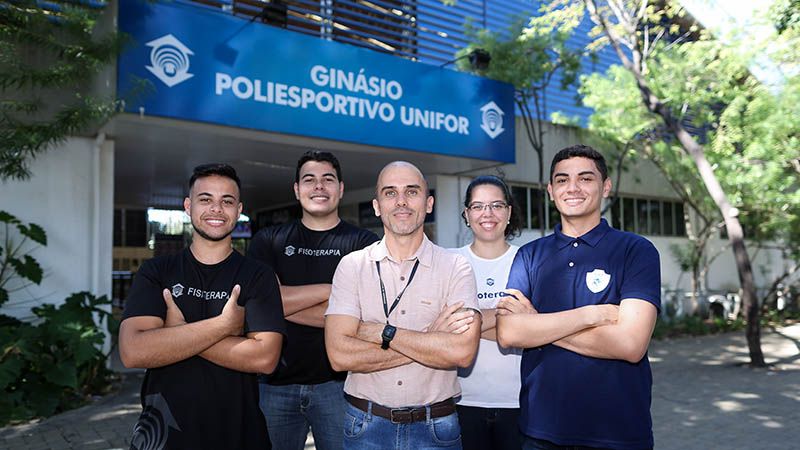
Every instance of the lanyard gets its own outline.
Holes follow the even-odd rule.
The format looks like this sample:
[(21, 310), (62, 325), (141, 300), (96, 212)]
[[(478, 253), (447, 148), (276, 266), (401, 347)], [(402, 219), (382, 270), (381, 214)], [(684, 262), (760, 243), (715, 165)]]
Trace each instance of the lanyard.
[(395, 309), (406, 289), (407, 289), (411, 282), (419, 265), (419, 260), (417, 259), (415, 263), (409, 276), (408, 281), (406, 285), (395, 299), (390, 308), (389, 309), (384, 284), (382, 281), (380, 270), (380, 262), (376, 260), (376, 266), (380, 284), (382, 298), (384, 311), (387, 320), (387, 324), (389, 323), (388, 319), (391, 312)]

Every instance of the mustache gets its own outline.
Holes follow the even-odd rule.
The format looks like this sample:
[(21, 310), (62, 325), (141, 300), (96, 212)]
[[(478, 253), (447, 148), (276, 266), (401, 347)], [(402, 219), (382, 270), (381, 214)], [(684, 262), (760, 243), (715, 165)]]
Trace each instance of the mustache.
[(415, 210), (408, 208), (403, 207), (399, 207), (394, 209), (393, 209), (391, 213), (393, 214), (400, 213), (410, 213), (412, 214), (416, 212)]

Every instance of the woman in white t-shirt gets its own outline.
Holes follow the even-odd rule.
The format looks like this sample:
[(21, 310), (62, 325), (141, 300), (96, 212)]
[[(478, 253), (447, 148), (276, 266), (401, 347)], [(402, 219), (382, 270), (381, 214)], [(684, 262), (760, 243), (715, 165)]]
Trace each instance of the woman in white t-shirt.
[(507, 239), (520, 234), (520, 217), (510, 189), (502, 180), (494, 176), (480, 176), (472, 181), (466, 191), (465, 208), (462, 214), (466, 224), (473, 232), (474, 238), (472, 244), (453, 250), (466, 256), (472, 265), (477, 283), (478, 300), (482, 313), (481, 339), (476, 359), (468, 369), (457, 369), (462, 390), (462, 396), (457, 405), (464, 450), (521, 449), (521, 443), (518, 425), (519, 407), (521, 349), (503, 349), (496, 342), (496, 305), (505, 288), (510, 268), (519, 247), (508, 243)]

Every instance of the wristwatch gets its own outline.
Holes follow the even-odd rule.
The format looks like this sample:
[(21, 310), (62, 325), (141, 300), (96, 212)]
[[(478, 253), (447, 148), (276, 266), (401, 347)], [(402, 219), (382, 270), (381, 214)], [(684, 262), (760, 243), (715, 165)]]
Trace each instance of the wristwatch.
[(381, 347), (383, 350), (389, 349), (389, 345), (394, 336), (396, 332), (396, 328), (392, 325), (386, 324), (382, 332), (381, 336), (383, 341)]

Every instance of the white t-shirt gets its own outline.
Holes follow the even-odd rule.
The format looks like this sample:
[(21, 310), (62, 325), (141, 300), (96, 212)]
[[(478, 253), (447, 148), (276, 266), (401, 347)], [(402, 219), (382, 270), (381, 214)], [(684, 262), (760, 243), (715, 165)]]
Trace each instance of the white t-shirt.
[[(458, 404), (468, 406), (490, 408), (519, 408), (519, 396), (521, 384), (520, 368), (522, 349), (517, 348), (503, 349), (498, 343), (485, 339), (480, 339), (479, 350), (471, 367), (458, 369), (458, 375), (463, 394)], [(519, 247), (513, 245), (500, 257), (493, 259), (486, 259), (476, 256), (468, 246), (450, 250), (466, 256), (472, 266), (477, 284), (477, 292), (478, 302), (481, 309), (495, 309), (501, 292), (505, 289), (512, 263)]]

